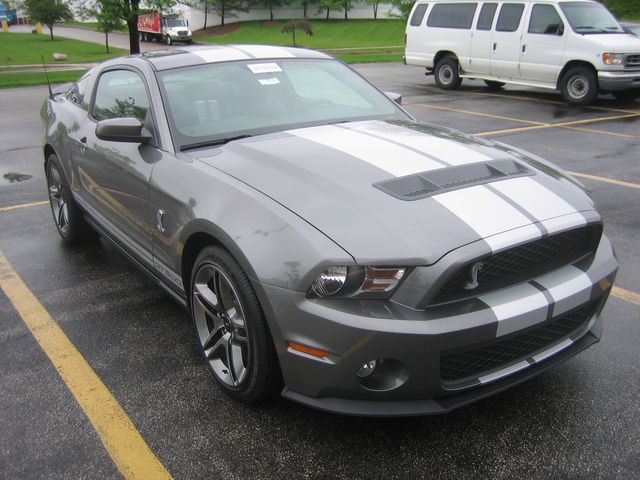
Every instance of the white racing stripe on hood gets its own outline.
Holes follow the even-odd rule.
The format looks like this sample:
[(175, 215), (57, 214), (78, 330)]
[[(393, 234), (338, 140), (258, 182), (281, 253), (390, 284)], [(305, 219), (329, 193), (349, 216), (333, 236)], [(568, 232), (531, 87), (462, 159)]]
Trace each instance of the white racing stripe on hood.
[(575, 208), (569, 204), (560, 197), (547, 188), (530, 177), (521, 177), (492, 183), (491, 186), (508, 197), (526, 211), (533, 217), (539, 221), (545, 220), (551, 218), (576, 213)]
[(193, 50), (189, 52), (201, 58), (208, 63), (251, 59), (250, 56), (236, 49), (225, 47), (221, 47), (219, 48)]
[(273, 46), (259, 45), (246, 45), (240, 46), (236, 45), (234, 47), (258, 59), (275, 58), (285, 58), (283, 57), (291, 58), (295, 56), (284, 49)]
[(474, 186), (437, 195), (430, 197), (441, 204), (465, 222), (483, 238), (502, 232), (532, 224), (531, 220), (497, 195), (482, 186)]
[(357, 158), (398, 177), (443, 168), (441, 164), (424, 156), (403, 147), (384, 140), (356, 132), (350, 129), (345, 129), (329, 125), (290, 131), (289, 134), (324, 145)]
[(401, 129), (385, 123), (386, 128), (380, 128), (380, 123), (363, 123), (348, 127), (353, 130), (365, 132), (391, 141), (400, 143), (417, 150), (422, 151), (426, 154), (436, 158), (449, 165), (453, 166), (492, 160), (492, 158), (464, 145), (453, 139), (445, 139), (435, 136), (419, 132), (414, 132), (406, 128)]

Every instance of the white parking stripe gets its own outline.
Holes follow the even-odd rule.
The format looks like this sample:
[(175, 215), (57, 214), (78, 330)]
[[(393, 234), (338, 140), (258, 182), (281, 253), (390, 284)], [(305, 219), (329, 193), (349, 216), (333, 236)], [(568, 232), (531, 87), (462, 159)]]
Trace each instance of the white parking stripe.
[(442, 168), (442, 165), (424, 156), (395, 144), (350, 130), (339, 128), (335, 126), (321, 126), (317, 127), (288, 131), (288, 133), (329, 147), (343, 152), (377, 167), (395, 176), (402, 176)]

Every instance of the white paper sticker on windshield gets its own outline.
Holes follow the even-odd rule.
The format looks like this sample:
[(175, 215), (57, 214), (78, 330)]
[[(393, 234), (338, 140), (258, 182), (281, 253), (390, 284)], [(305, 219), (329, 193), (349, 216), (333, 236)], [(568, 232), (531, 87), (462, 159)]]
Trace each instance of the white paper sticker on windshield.
[(258, 80), (261, 85), (275, 85), (280, 83), (281, 82), (277, 79), (279, 78), (269, 78), (267, 79), (260, 79)]
[(248, 64), (247, 66), (254, 74), (282, 72), (282, 69), (275, 63), (260, 63), (258, 64)]

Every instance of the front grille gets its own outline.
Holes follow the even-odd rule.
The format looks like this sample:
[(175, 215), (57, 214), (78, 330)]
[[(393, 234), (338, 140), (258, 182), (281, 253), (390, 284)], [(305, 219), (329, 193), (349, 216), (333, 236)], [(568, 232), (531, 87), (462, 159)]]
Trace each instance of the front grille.
[[(528, 281), (538, 276), (568, 264), (574, 263), (595, 253), (603, 228), (599, 225), (591, 225), (548, 236), (486, 257), (480, 258), (468, 263), (452, 275), (430, 302), (432, 305), (454, 301), (492, 291), (505, 286)], [(482, 267), (477, 272), (477, 287), (473, 289), (464, 289), (471, 281), (471, 270), (476, 263), (481, 263)]]
[(626, 60), (626, 66), (631, 67), (636, 67), (640, 66), (640, 55), (627, 55)]
[(536, 353), (557, 343), (574, 332), (585, 326), (597, 308), (598, 301), (594, 301), (559, 317), (527, 331), (508, 338), (496, 341), (488, 345), (474, 347), (466, 351), (451, 353), (442, 352), (440, 363), (440, 375), (443, 382), (458, 382), (465, 379), (478, 377), (530, 357)]

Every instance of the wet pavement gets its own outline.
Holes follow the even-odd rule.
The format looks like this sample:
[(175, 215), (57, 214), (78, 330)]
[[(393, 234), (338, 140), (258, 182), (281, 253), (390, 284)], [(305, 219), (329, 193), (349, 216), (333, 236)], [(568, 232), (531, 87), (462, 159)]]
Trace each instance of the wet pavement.
[[(314, 411), (280, 399), (259, 407), (235, 403), (218, 390), (197, 353), (187, 313), (103, 240), (83, 247), (65, 247), (60, 243), (47, 204), (8, 210), (2, 208), (46, 200), (39, 109), (47, 89), (43, 87), (3, 90), (0, 120), (0, 250), (121, 405), (155, 455), (175, 478), (274, 479), (321, 479), (634, 478), (640, 477), (640, 361), (640, 305), (612, 296), (605, 309), (603, 341), (573, 359), (516, 388), (444, 416), (403, 419), (377, 419), (342, 417)], [(403, 93), (405, 108), (420, 120), (445, 125), (523, 147), (578, 173), (625, 181), (634, 187), (581, 178), (593, 193), (621, 262), (617, 286), (640, 293), (640, 220), (640, 102), (622, 103), (603, 96), (593, 108), (578, 108), (562, 104), (558, 95), (536, 90), (509, 88), (500, 93), (489, 92), (481, 82), (465, 81), (460, 91), (440, 92), (420, 69), (396, 64), (359, 65), (356, 69), (384, 90)], [(80, 407), (4, 294), (0, 290), (0, 456), (0, 478), (120, 478), (119, 473)], [(541, 124), (544, 129), (512, 131)], [(563, 127), (543, 126), (563, 122)]]

